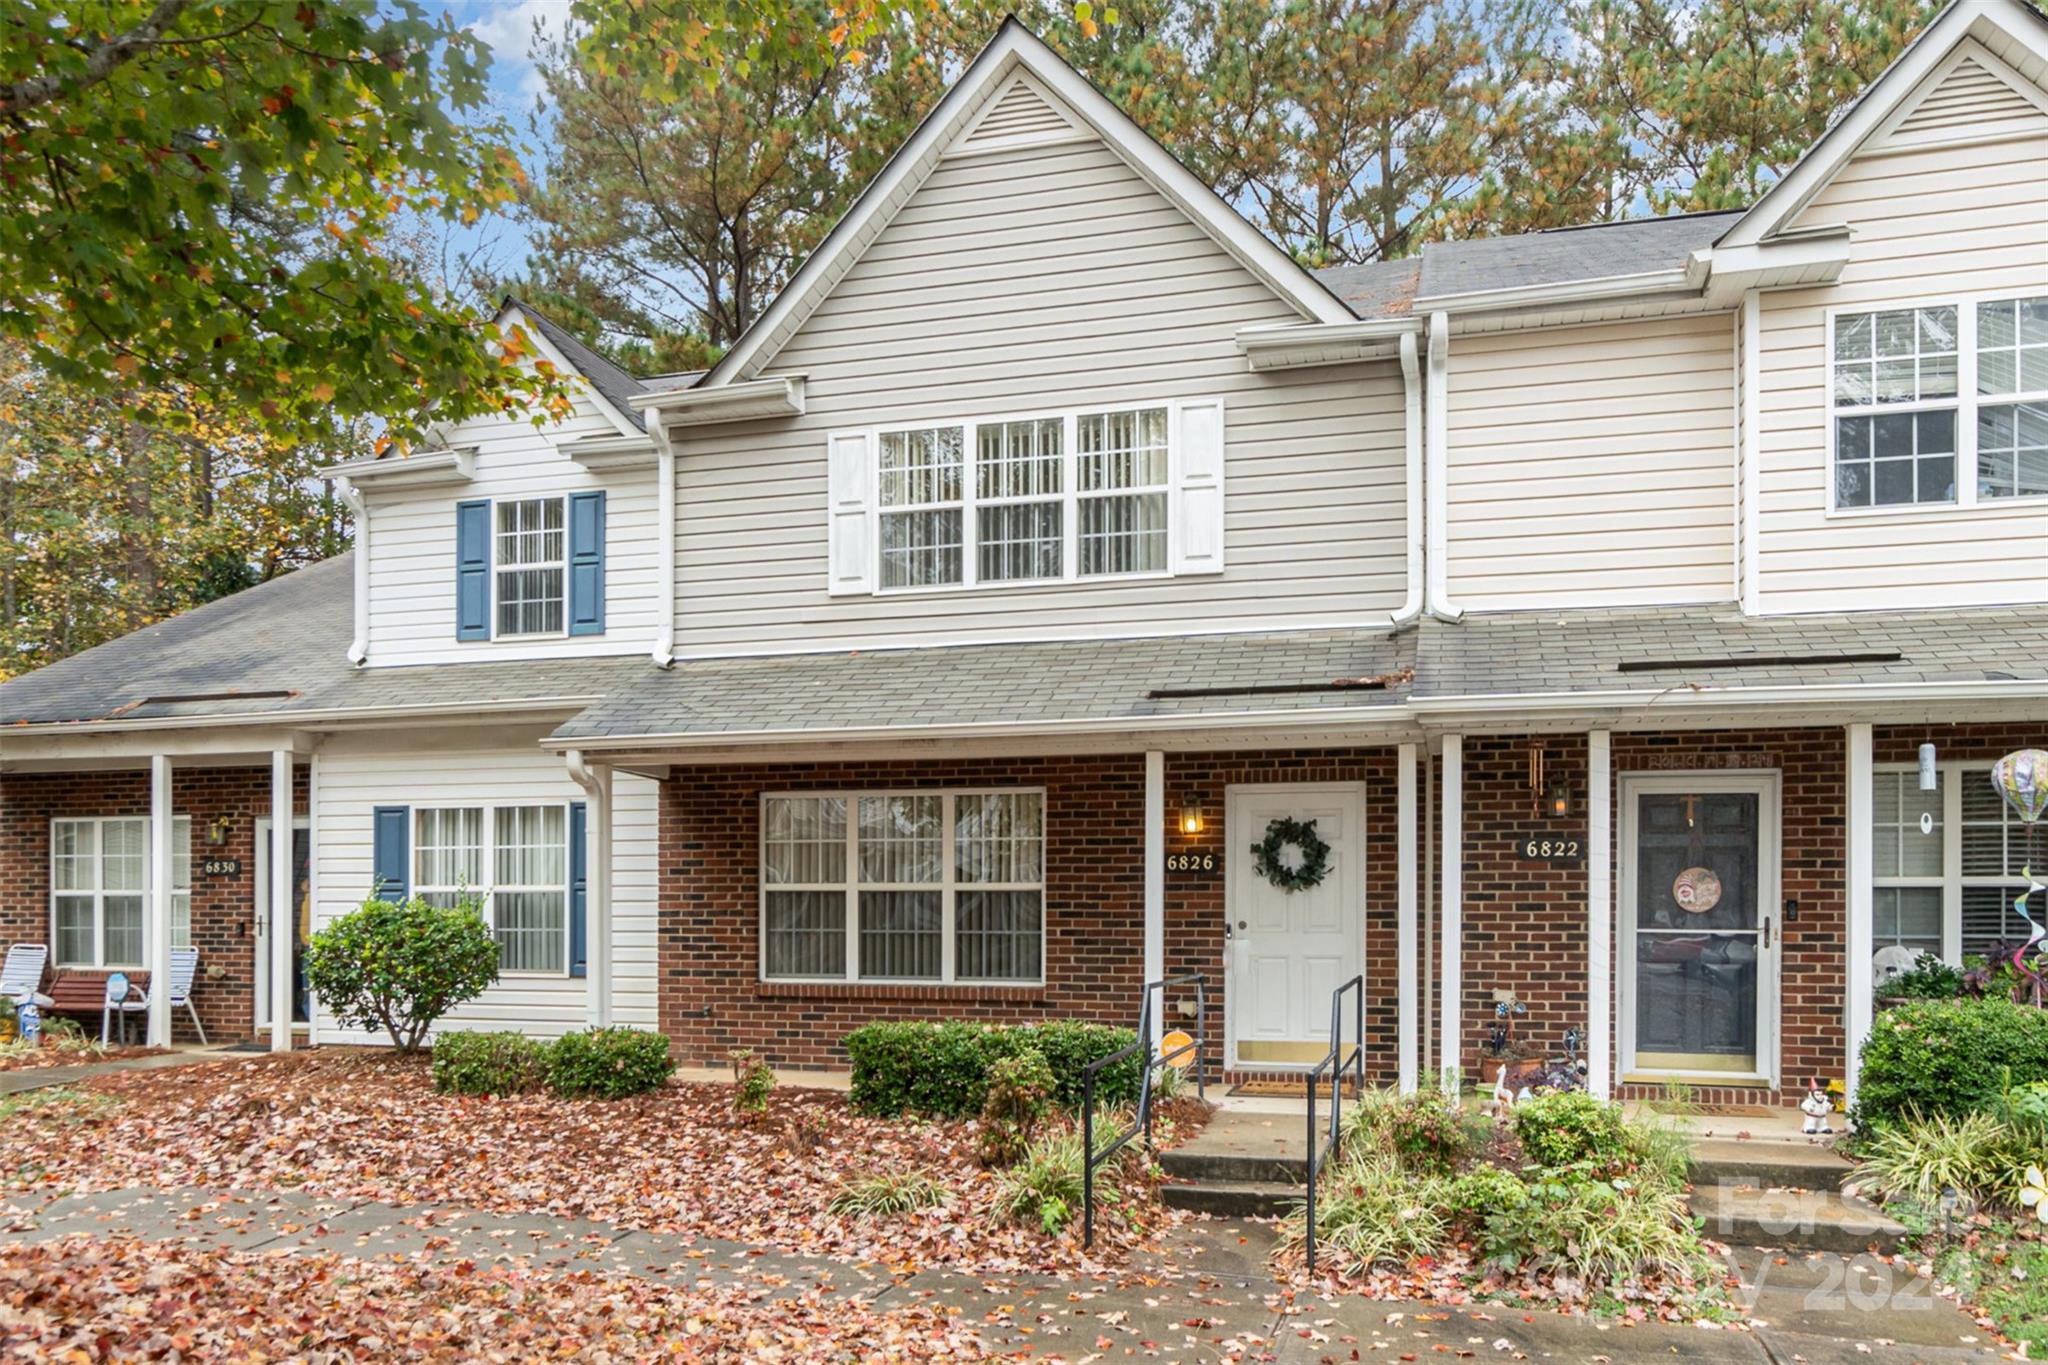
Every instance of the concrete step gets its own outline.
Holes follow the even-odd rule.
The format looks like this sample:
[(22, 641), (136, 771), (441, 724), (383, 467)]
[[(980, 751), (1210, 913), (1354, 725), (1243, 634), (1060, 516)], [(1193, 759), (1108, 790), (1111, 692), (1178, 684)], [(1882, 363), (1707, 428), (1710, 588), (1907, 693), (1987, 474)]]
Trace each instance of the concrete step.
[(1838, 1191), (1853, 1165), (1825, 1146), (1785, 1142), (1706, 1138), (1693, 1143), (1691, 1179), (1696, 1186), (1730, 1185), (1824, 1191)]
[(1182, 1182), (1168, 1183), (1160, 1188), (1160, 1199), (1167, 1207), (1222, 1216), (1251, 1218), (1280, 1216), (1289, 1212), (1305, 1197), (1302, 1185), (1281, 1181), (1240, 1181), (1236, 1182), (1199, 1184)]
[(1288, 1155), (1272, 1153), (1220, 1150), (1210, 1146), (1169, 1149), (1159, 1153), (1159, 1163), (1168, 1175), (1178, 1180), (1220, 1183), (1260, 1184), (1269, 1183), (1300, 1185), (1306, 1181), (1306, 1163), (1299, 1153)]
[(1767, 1190), (1735, 1185), (1696, 1185), (1690, 1200), (1692, 1212), (1703, 1219), (1706, 1237), (1736, 1246), (1847, 1253), (1873, 1249), (1886, 1254), (1897, 1249), (1907, 1230), (1866, 1201), (1847, 1199), (1839, 1193), (1805, 1189)]

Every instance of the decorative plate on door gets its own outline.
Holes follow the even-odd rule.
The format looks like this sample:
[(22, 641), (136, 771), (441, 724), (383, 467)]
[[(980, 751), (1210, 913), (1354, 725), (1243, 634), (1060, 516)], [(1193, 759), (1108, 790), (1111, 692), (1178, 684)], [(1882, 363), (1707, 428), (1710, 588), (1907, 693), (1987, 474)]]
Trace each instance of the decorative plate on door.
[(1712, 869), (1697, 866), (1688, 868), (1678, 874), (1672, 886), (1672, 898), (1683, 911), (1694, 914), (1703, 914), (1712, 910), (1719, 902), (1723, 893), (1722, 881)]

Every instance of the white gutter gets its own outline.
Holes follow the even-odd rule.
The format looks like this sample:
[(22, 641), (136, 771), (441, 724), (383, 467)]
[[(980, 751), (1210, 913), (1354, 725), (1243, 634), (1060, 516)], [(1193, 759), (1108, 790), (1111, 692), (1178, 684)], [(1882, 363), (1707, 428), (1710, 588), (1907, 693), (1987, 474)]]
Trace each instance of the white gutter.
[(660, 413), (672, 425), (698, 425), (804, 414), (805, 408), (805, 376), (798, 374), (742, 381), (711, 388), (660, 390), (636, 395), (628, 400), (629, 406), (646, 414)]
[(352, 512), (354, 529), (353, 592), (353, 638), (347, 653), (348, 661), (360, 668), (366, 661), (369, 649), (370, 583), (370, 519), (366, 501), (350, 479), (339, 480), (339, 491)]
[(1524, 717), (1635, 709), (1696, 711), (1733, 706), (1756, 708), (1845, 704), (1995, 701), (2030, 701), (2048, 699), (2048, 679), (2008, 679), (1959, 682), (1897, 682), (1843, 683), (1735, 688), (1672, 684), (1653, 689), (1605, 689), (1571, 693), (1544, 692), (1481, 694), (1411, 698), (1406, 704), (1417, 720), (1439, 726), (1506, 714)]
[(674, 664), (676, 625), (676, 456), (666, 423), (657, 416), (649, 425), (654, 437), (657, 459), (657, 634), (652, 653), (653, 662), (664, 670)]
[(499, 700), (485, 698), (421, 704), (272, 711), (184, 717), (147, 717), (109, 721), (77, 720), (10, 725), (3, 731), (9, 739), (56, 736), (74, 736), (194, 728), (222, 728), (243, 725), (302, 728), (310, 724), (338, 724), (420, 719), (473, 718), (482, 721), (525, 713), (580, 710), (603, 699), (599, 694)]
[(1411, 316), (1338, 322), (1258, 324), (1237, 329), (1233, 341), (1252, 371), (1342, 363), (1391, 355), (1390, 344), (1420, 330), (1420, 322)]
[(364, 458), (318, 467), (312, 472), (322, 477), (347, 479), (360, 486), (368, 481), (388, 486), (428, 487), (466, 483), (474, 479), (477, 450), (464, 447), (421, 452), (416, 454), (381, 458)]
[(1450, 600), (1448, 590), (1448, 461), (1447, 369), (1450, 328), (1448, 314), (1439, 310), (1430, 316), (1428, 331), (1428, 358), (1425, 389), (1426, 426), (1424, 439), (1426, 468), (1427, 536), (1426, 556), (1427, 612), (1440, 619), (1455, 622), (1463, 611)]
[(1399, 352), (1404, 384), (1404, 428), (1406, 503), (1406, 591), (1402, 605), (1392, 614), (1391, 625), (1396, 629), (1419, 617), (1423, 611), (1426, 533), (1423, 488), (1424, 476), (1422, 398), (1423, 383), (1415, 331), (1400, 335)]
[(1632, 296), (1697, 292), (1705, 283), (1708, 262), (1704, 256), (1696, 252), (1685, 267), (1580, 280), (1422, 297), (1413, 301), (1416, 311), (1469, 313), (1607, 301)]

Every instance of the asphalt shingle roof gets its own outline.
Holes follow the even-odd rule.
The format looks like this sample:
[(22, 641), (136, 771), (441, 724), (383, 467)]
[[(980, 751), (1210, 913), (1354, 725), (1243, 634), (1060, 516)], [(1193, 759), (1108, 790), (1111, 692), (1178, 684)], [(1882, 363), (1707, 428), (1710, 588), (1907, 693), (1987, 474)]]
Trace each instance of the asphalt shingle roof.
[(630, 398), (649, 391), (649, 386), (594, 350), (539, 312), (516, 298), (508, 298), (507, 303), (516, 305), (531, 318), (542, 334), (591, 384), (617, 411), (645, 431), (644, 415), (629, 405)]

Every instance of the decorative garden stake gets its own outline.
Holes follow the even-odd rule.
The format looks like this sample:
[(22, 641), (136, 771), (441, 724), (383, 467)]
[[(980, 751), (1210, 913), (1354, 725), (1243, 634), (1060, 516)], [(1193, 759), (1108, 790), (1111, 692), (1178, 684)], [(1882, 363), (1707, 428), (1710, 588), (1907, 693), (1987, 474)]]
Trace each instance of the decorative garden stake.
[[(2048, 751), (2029, 749), (2007, 754), (1992, 767), (1992, 784), (2027, 828), (2029, 851), (2034, 827), (2048, 807)], [(2044, 999), (2044, 979), (2032, 966), (2035, 947), (2048, 933), (2048, 929), (2032, 920), (2027, 908), (2030, 897), (2046, 888), (2033, 878), (2030, 856), (2020, 872), (2027, 885), (2014, 900), (2014, 910), (2030, 929), (2026, 940), (2012, 958), (2033, 1004), (2040, 1008)]]

